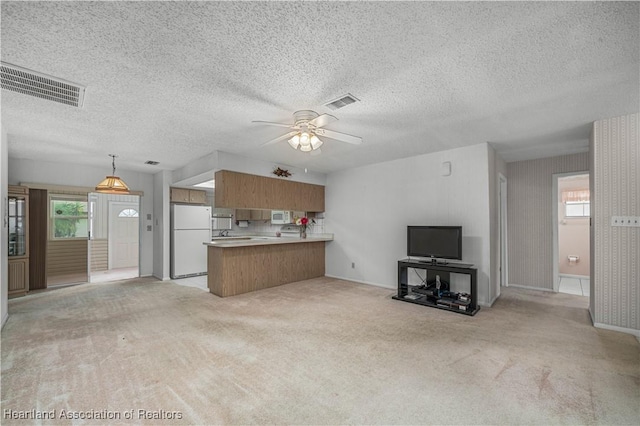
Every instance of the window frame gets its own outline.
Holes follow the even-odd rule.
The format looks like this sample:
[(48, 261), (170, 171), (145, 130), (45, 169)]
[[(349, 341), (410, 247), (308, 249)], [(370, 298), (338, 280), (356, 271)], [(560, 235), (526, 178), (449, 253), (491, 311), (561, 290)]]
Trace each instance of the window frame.
[[(49, 210), (48, 214), (49, 230), (48, 234), (51, 241), (61, 241), (84, 240), (88, 240), (90, 231), (90, 222), (89, 201), (87, 196), (67, 194), (49, 194), (49, 202), (48, 206)], [(81, 236), (67, 237), (56, 236), (56, 220), (86, 220), (86, 235)], [(84, 213), (80, 215), (55, 215), (55, 212), (53, 211), (55, 202), (76, 202), (84, 204)]]
[[(590, 201), (586, 201), (569, 201), (565, 202), (564, 211), (565, 218), (570, 219), (590, 218)], [(582, 206), (582, 214), (580, 215), (573, 214), (569, 214), (568, 209), (569, 206), (575, 207)]]

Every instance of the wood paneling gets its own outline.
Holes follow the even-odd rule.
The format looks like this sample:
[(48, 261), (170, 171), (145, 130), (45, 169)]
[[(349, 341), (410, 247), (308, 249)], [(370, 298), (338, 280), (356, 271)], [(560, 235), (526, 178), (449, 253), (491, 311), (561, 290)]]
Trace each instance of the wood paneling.
[(108, 239), (95, 239), (90, 241), (91, 249), (91, 272), (103, 271), (108, 269)]
[(29, 227), (30, 232), (29, 235), (30, 257), (29, 270), (29, 290), (46, 288), (46, 277), (48, 226), (48, 207), (47, 190), (31, 189), (30, 194)]
[(88, 249), (88, 243), (86, 239), (80, 239), (76, 240), (51, 240), (48, 242), (47, 259), (47, 277), (49, 278), (60, 275), (83, 274), (87, 275)]
[(211, 293), (223, 297), (235, 295), (307, 279), (324, 276), (325, 272), (325, 242), (303, 242), (295, 244), (282, 244), (223, 248), (208, 246), (208, 285)]
[(510, 284), (553, 290), (553, 260), (553, 230), (552, 201), (553, 174), (559, 173), (585, 171), (589, 170), (588, 153), (587, 153), (508, 163), (507, 209), (508, 235), (508, 268)]
[(325, 186), (317, 185), (228, 171), (219, 171), (215, 173), (216, 187), (215, 207), (221, 207), (247, 209), (294, 210), (312, 212), (322, 212), (325, 208)]

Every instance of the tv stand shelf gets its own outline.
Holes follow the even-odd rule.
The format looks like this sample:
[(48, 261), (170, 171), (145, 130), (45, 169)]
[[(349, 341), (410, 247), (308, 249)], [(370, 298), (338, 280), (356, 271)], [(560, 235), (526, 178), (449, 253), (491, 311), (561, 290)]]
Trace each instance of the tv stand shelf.
[[(406, 302), (427, 306), (473, 316), (481, 309), (477, 304), (477, 268), (468, 267), (472, 265), (450, 263), (444, 264), (427, 262), (409, 259), (398, 260), (398, 294), (392, 298)], [(408, 284), (408, 272), (409, 268), (422, 269), (427, 272), (427, 279), (437, 273), (443, 280), (450, 281), (449, 278), (450, 273), (463, 274), (469, 275), (470, 281), (469, 301), (466, 303), (460, 302), (444, 297), (427, 297), (429, 290), (418, 289), (418, 286), (413, 286)], [(408, 294), (425, 295), (414, 300), (405, 298)], [(416, 288), (416, 291), (408, 291)]]

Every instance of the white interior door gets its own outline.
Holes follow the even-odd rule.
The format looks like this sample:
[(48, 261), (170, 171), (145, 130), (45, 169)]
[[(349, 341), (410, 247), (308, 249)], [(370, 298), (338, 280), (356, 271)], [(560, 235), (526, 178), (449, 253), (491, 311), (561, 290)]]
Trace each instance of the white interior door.
[(139, 208), (138, 203), (118, 202), (110, 202), (109, 207), (109, 269), (113, 269), (133, 267), (137, 267), (139, 259)]

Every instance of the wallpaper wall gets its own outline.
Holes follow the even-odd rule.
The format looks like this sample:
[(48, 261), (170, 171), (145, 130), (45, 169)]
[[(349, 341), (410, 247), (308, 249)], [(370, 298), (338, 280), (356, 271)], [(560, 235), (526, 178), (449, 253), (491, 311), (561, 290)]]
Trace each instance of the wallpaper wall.
[(640, 139), (639, 131), (640, 114), (635, 114), (598, 121), (594, 123), (591, 141), (590, 160), (592, 167), (592, 199), (591, 204), (592, 226), (592, 246), (591, 293), (592, 297), (591, 310), (595, 324), (607, 325), (636, 330), (640, 331), (640, 227), (611, 227), (611, 216), (619, 215), (632, 216), (640, 216)]
[(508, 213), (508, 260), (509, 284), (553, 290), (553, 225), (552, 204), (553, 174), (589, 170), (589, 153), (584, 153), (532, 160), (508, 163), (507, 168), (508, 176), (507, 197)]

